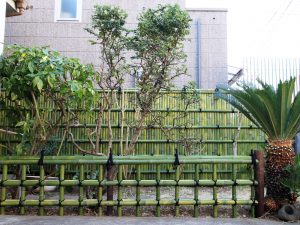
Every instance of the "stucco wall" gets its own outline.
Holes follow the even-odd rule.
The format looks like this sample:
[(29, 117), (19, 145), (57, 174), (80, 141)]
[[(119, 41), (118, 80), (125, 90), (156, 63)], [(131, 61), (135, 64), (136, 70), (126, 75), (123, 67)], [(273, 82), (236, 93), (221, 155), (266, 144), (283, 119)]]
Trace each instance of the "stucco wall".
[(5, 27), (5, 19), (6, 5), (6, 1), (0, 1), (0, 55), (2, 54), (3, 50), (4, 35)]
[[(66, 22), (55, 22), (54, 19), (55, 0), (28, 0), (28, 4), (33, 6), (33, 9), (27, 11), (24, 15), (17, 17), (7, 18), (6, 24), (5, 43), (16, 43), (28, 46), (49, 46), (53, 49), (60, 51), (63, 55), (80, 58), (85, 63), (93, 63), (97, 69), (99, 62), (98, 55), (96, 46), (91, 46), (88, 41), (91, 37), (88, 33), (83, 30), (90, 22), (94, 4), (111, 4), (118, 5), (129, 13), (127, 26), (135, 26), (137, 16), (144, 7), (155, 7), (159, 4), (176, 3), (185, 8), (185, 0), (117, 0), (113, 1), (109, 0), (83, 0), (83, 13), (81, 22), (70, 21)], [(214, 88), (217, 82), (227, 82), (227, 55), (226, 10), (211, 10), (200, 9), (198, 10), (187, 10), (193, 19), (191, 26), (191, 33), (189, 36), (190, 41), (186, 41), (185, 50), (188, 56), (188, 61), (187, 63), (189, 76), (178, 78), (175, 82), (176, 86), (181, 87), (189, 81), (197, 81), (196, 76), (200, 75), (200, 88)], [(133, 80), (129, 75), (126, 80), (126, 87), (134, 86)], [(200, 36), (200, 48), (197, 47), (197, 35)], [(200, 28), (198, 33), (197, 26), (197, 21), (200, 21)], [(200, 59), (200, 71), (197, 63)], [(198, 49), (201, 54), (197, 56)]]

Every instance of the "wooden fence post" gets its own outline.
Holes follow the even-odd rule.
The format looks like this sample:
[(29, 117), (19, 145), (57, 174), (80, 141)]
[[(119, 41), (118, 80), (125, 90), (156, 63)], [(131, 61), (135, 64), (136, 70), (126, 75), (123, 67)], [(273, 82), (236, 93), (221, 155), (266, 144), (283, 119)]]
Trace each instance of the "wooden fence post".
[(255, 179), (258, 183), (259, 184), (255, 186), (255, 200), (259, 202), (258, 203), (255, 207), (255, 217), (257, 218), (263, 216), (265, 212), (264, 207), (265, 200), (264, 197), (264, 174), (265, 166), (264, 155), (263, 151), (255, 151), (254, 154), (254, 160), (259, 160), (257, 164), (256, 161), (254, 161), (254, 165)]

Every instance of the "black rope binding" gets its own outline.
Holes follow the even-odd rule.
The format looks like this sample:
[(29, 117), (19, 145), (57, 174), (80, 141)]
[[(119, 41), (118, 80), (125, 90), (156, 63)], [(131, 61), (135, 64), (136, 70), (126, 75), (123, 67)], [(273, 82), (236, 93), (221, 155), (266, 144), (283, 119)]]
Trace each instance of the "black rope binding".
[(252, 165), (255, 166), (256, 164), (256, 159), (253, 149), (251, 151)]
[(40, 155), (41, 153), (39, 161), (38, 162), (38, 166), (43, 166), (44, 164), (44, 158), (45, 150), (44, 149), (40, 151)]
[(179, 166), (180, 165), (179, 158), (178, 149), (175, 149), (175, 154), (174, 155), (175, 157), (174, 166)]
[(113, 165), (113, 156), (112, 149), (110, 149), (108, 161), (107, 159), (107, 168), (108, 168)]

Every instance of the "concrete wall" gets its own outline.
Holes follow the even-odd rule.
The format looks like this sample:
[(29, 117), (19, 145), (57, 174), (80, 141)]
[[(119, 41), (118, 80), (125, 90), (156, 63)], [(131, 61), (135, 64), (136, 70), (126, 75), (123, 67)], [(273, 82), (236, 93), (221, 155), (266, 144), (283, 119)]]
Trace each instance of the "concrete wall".
[(6, 16), (5, 18), (6, 10), (6, 1), (2, 0), (1, 2), (0, 0), (0, 55), (2, 54), (3, 50), (4, 37), (5, 25), (5, 20)]
[[(49, 46), (53, 49), (60, 51), (65, 56), (80, 58), (83, 63), (93, 63), (96, 68), (100, 64), (96, 46), (91, 46), (88, 41), (92, 37), (82, 29), (89, 26), (94, 4), (109, 4), (118, 5), (129, 13), (127, 26), (132, 27), (136, 25), (136, 19), (138, 15), (144, 7), (155, 7), (159, 4), (176, 3), (185, 8), (185, 0), (113, 0), (84, 0), (82, 19), (81, 22), (70, 21), (66, 22), (54, 22), (54, 16), (55, 0), (28, 0), (28, 4), (33, 6), (33, 9), (27, 11), (24, 15), (17, 17), (7, 18), (5, 43), (16, 43), (28, 46)], [(200, 76), (200, 88), (214, 88), (217, 82), (227, 82), (227, 59), (226, 10), (200, 10), (187, 10), (193, 19), (191, 26), (191, 33), (189, 36), (190, 41), (186, 41), (185, 50), (188, 56), (188, 61), (187, 63), (189, 76), (179, 78), (174, 82), (179, 88), (190, 81), (197, 81), (196, 76)], [(134, 86), (134, 80), (129, 76), (126, 81), (126, 87)], [(197, 48), (197, 35), (200, 36), (200, 48)], [(197, 22), (200, 21), (200, 32), (197, 32)]]

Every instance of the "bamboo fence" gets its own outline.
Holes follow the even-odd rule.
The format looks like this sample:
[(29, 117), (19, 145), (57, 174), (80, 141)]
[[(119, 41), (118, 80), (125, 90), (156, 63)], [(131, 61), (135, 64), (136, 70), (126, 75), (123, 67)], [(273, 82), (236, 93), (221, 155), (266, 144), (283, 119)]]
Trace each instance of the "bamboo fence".
[[(179, 217), (179, 210), (181, 206), (193, 206), (194, 216), (198, 217), (202, 206), (210, 204), (213, 208), (213, 217), (218, 217), (218, 209), (219, 205), (227, 205), (232, 207), (232, 217), (237, 217), (237, 205), (250, 205), (252, 216), (255, 216), (255, 208), (259, 202), (255, 198), (257, 187), (261, 187), (260, 183), (256, 180), (255, 165), (264, 164), (251, 156), (189, 156), (177, 155), (172, 157), (167, 155), (155, 156), (143, 155), (145, 156), (112, 156), (111, 154), (110, 158), (102, 156), (47, 156), (43, 158), (43, 163), (38, 166), (39, 174), (39, 180), (28, 180), (27, 177), (32, 166), (37, 166), (39, 159), (38, 157), (0, 157), (1, 175), (0, 185), (1, 189), (0, 202), (0, 214), (4, 215), (8, 207), (18, 207), (20, 215), (25, 215), (28, 208), (37, 207), (39, 215), (45, 215), (46, 207), (57, 207), (57, 213), (61, 216), (65, 215), (65, 209), (69, 207), (78, 207), (78, 215), (84, 215), (84, 211), (86, 207), (92, 207), (96, 208), (99, 216), (103, 215), (105, 207), (109, 212), (115, 207), (117, 216), (121, 216), (125, 207), (135, 207), (136, 216), (142, 216), (142, 208), (155, 207), (156, 216), (161, 216), (161, 206), (170, 206), (174, 207), (174, 215)], [(237, 186), (251, 186), (251, 195), (250, 199), (244, 200), (238, 198), (237, 193)], [(219, 179), (218, 165), (228, 165), (232, 168), (231, 175), (231, 179)], [(45, 186), (55, 186), (59, 188), (59, 194), (58, 199), (46, 199), (45, 190)], [(142, 166), (154, 165), (155, 171), (153, 179), (143, 179), (141, 175)], [(232, 199), (222, 199), (218, 197), (218, 187), (227, 186), (232, 188)], [(239, 179), (237, 165), (245, 165), (251, 168), (251, 172), (248, 179)], [(156, 196), (151, 199), (143, 199), (141, 192), (142, 187), (154, 187), (156, 191)], [(182, 199), (180, 196), (180, 187), (192, 187), (194, 191), (194, 196), (190, 199)], [(57, 168), (57, 180), (48, 180), (46, 175), (47, 173), (45, 167), (54, 164)], [(211, 187), (213, 190), (213, 196), (209, 199), (199, 199), (199, 190), (203, 187)], [(66, 179), (66, 168), (70, 165), (75, 165), (79, 174), (76, 179)], [(161, 168), (165, 165), (172, 166), (176, 172), (167, 179), (162, 179), (161, 174)], [(78, 187), (78, 199), (67, 199), (65, 193), (65, 189), (72, 186)], [(19, 198), (13, 199), (7, 199), (7, 189), (20, 187), (21, 190)], [(39, 187), (39, 194), (38, 199), (28, 199), (27, 187)], [(87, 199), (84, 194), (86, 187), (95, 187), (97, 190), (97, 197), (93, 199)], [(182, 177), (181, 165), (190, 165), (194, 172), (190, 178)], [(135, 197), (130, 199), (123, 198), (123, 190), (127, 187), (135, 187)], [(174, 194), (170, 193), (169, 199), (161, 198), (161, 187), (174, 187)], [(12, 166), (20, 168), (20, 178), (8, 178), (8, 171)], [(212, 170), (209, 179), (203, 178), (201, 169), (207, 164), (212, 165)], [(133, 166), (135, 172), (130, 179), (126, 178), (123, 173), (126, 166)], [(97, 177), (90, 179), (87, 178), (87, 173), (91, 167), (99, 171)], [(109, 173), (106, 169), (115, 167), (117, 172), (114, 177), (110, 177)], [(114, 186), (117, 194), (113, 195), (110, 191)], [(107, 198), (103, 193), (107, 188)]]
[[(186, 100), (182, 99), (183, 91), (178, 91), (174, 90), (169, 92), (162, 92), (159, 99), (153, 104), (153, 113), (147, 117), (143, 130), (135, 147), (135, 155), (168, 155), (173, 156), (176, 150), (182, 155), (208, 155), (225, 156), (230, 155), (249, 156), (251, 149), (261, 149), (265, 143), (265, 137), (261, 130), (254, 125), (246, 118), (225, 102), (215, 98), (214, 91), (209, 91), (201, 90), (197, 91), (198, 99), (195, 103), (191, 104), (186, 108)], [(108, 154), (109, 131), (108, 130), (108, 119), (111, 118), (113, 139), (112, 142), (113, 155), (122, 155), (123, 151), (133, 134), (134, 128), (134, 123), (139, 116), (139, 110), (136, 106), (136, 90), (124, 90), (120, 93), (116, 92), (115, 97), (116, 100), (110, 114), (105, 109), (103, 117), (101, 137), (99, 143), (101, 153)], [(73, 133), (75, 142), (83, 149), (91, 149), (90, 141), (96, 142), (95, 138), (89, 136), (88, 133), (95, 128), (99, 109), (95, 103), (91, 108), (87, 109), (84, 102), (71, 108), (78, 118), (76, 124), (71, 125), (69, 129)], [(60, 155), (76, 155), (80, 154), (74, 146), (71, 139), (68, 135), (64, 136), (65, 125), (60, 123), (58, 132), (51, 139), (51, 144), (55, 149), (63, 140)], [(8, 106), (12, 105), (5, 96), (5, 91), (0, 92), (1, 99), (0, 104), (0, 129), (14, 129), (15, 124), (12, 124), (9, 118), (10, 111)], [(8, 146), (12, 149), (21, 141), (14, 136), (3, 133), (0, 133), (0, 147), (2, 155), (8, 155), (7, 149), (2, 146)], [(58, 117), (59, 112), (53, 110), (53, 103), (41, 98), (39, 101), (39, 106), (42, 112), (42, 116), (49, 119)], [(141, 166), (142, 176), (153, 177), (156, 173), (156, 169), (154, 165)], [(231, 174), (231, 167), (226, 165), (218, 165), (218, 170), (226, 174)], [(193, 167), (189, 165), (184, 168), (184, 174), (188, 179), (194, 172)], [(177, 173), (174, 169), (167, 167), (162, 167), (161, 172), (164, 177), (171, 173)], [(238, 166), (238, 173), (246, 174), (250, 171), (244, 166)], [(208, 177), (212, 170), (211, 165), (207, 165), (203, 170)], [(160, 124), (150, 123), (154, 116), (160, 117)], [(74, 168), (70, 165), (65, 168), (69, 172), (74, 172)], [(181, 117), (182, 113), (186, 116)], [(25, 103), (20, 102), (21, 105)]]

